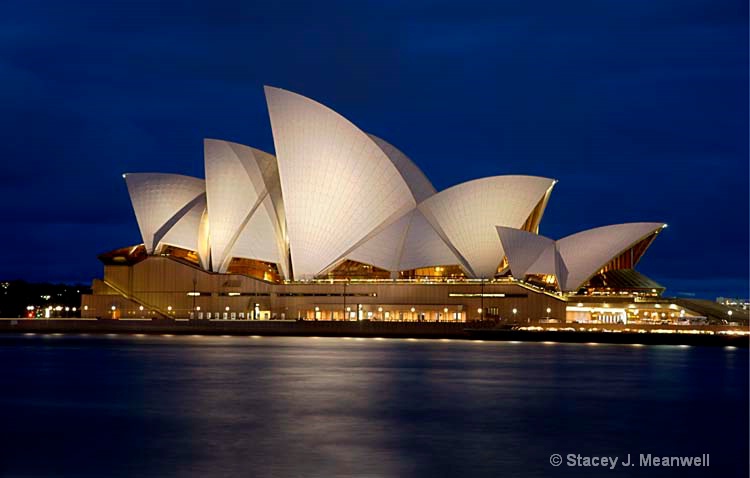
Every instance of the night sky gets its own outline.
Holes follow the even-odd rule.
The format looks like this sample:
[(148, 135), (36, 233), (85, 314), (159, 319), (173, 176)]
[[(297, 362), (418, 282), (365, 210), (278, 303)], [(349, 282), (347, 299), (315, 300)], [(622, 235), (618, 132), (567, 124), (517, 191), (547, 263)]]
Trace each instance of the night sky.
[(670, 224), (643, 259), (638, 269), (668, 287), (667, 295), (713, 297), (720, 295), (748, 296), (748, 7), (747, 0), (546, 2), (503, 2), (341, 1), (336, 3), (230, 2), (100, 2), (5, 0), (0, 7), (0, 178), (5, 230), (1, 237), (0, 278), (39, 281), (87, 282), (103, 273), (96, 254), (141, 241), (122, 176), (123, 172), (173, 172), (203, 177), (202, 138), (227, 139), (274, 152), (262, 84), (293, 90), (330, 106), (364, 130), (390, 141), (413, 159), (440, 190), (466, 180), (498, 174), (532, 174), (559, 179), (541, 225), (541, 234), (557, 238), (591, 227), (630, 221), (662, 221)]

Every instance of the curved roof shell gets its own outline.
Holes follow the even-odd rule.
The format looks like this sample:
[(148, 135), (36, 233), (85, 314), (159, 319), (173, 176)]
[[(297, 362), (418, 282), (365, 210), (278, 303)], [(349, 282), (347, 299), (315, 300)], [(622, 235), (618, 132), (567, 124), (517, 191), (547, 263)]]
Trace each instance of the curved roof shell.
[(250, 147), (226, 141), (207, 139), (204, 143), (209, 236), (213, 271), (225, 272), (232, 257), (245, 257), (278, 263), (282, 274), (286, 276), (285, 243), (283, 227), (283, 209), (276, 160), (272, 155)]
[[(173, 244), (196, 244), (196, 238), (190, 235), (194, 233), (188, 225), (200, 207), (200, 203), (205, 201), (205, 184), (202, 179), (176, 174), (152, 173), (129, 173), (124, 176), (144, 244), (148, 253), (153, 253), (166, 236)], [(179, 223), (180, 225), (170, 235), (169, 232)], [(187, 215), (185, 222), (180, 222)]]
[(568, 276), (562, 285), (563, 290), (575, 290), (584, 283), (611, 260), (643, 239), (661, 230), (665, 225), (664, 223), (646, 222), (638, 222), (605, 226), (587, 230), (566, 237), (557, 241), (557, 248), (568, 269)]
[(456, 265), (463, 266), (463, 261), (438, 233), (420, 210), (416, 209), (412, 213), (407, 233), (402, 246), (398, 270), (408, 270), (433, 266)]
[(278, 162), (284, 203), (292, 266), (295, 279), (311, 279), (323, 271), (377, 228), (396, 220), (416, 205), (409, 187), (393, 162), (372, 138), (336, 112), (306, 97), (277, 88), (266, 87), (265, 90)]
[(199, 231), (201, 220), (206, 212), (206, 194), (201, 194), (199, 198), (189, 210), (166, 232), (157, 246), (165, 244), (176, 246), (185, 249), (196, 251), (203, 257), (200, 253), (199, 242)]
[[(393, 272), (437, 265), (459, 265), (460, 261), (452, 250), (438, 234), (418, 209), (414, 208), (394, 222), (378, 228), (361, 241), (345, 258), (372, 265)], [(418, 166), (401, 151), (386, 141), (373, 135), (369, 135), (394, 164), (408, 186), (416, 204), (420, 203), (436, 193), (435, 188)]]
[(549, 238), (526, 231), (514, 228), (498, 226), (497, 230), (503, 249), (508, 261), (511, 273), (514, 277), (522, 278), (529, 274), (558, 274), (555, 265), (555, 241)]
[(402, 216), (402, 217), (367, 239), (346, 256), (346, 258), (390, 271), (398, 271), (400, 266), (400, 258), (404, 240), (409, 228), (412, 217), (413, 211), (411, 211)]
[(490, 278), (494, 276), (501, 261), (505, 254), (496, 229), (498, 225), (516, 228), (521, 228), (534, 210), (545, 198), (548, 192), (555, 185), (555, 180), (541, 177), (508, 175), (484, 178), (466, 182), (437, 193), (421, 203), (418, 207), (446, 243), (451, 245), (459, 257), (463, 259), (463, 264), (469, 275), (479, 278)]
[(555, 182), (548, 178), (509, 175), (477, 179), (437, 192), (423, 172), (404, 153), (383, 139), (366, 133), (330, 108), (298, 94), (266, 86), (265, 91), (277, 156), (237, 143), (208, 139), (204, 143), (206, 180), (176, 174), (142, 173), (124, 175), (146, 250), (153, 254), (162, 243), (197, 251), (203, 267), (225, 273), (232, 258), (237, 257), (276, 263), (283, 278), (312, 279), (348, 258), (394, 272), (441, 265), (459, 265), (469, 277), (493, 278), (503, 258), (507, 256), (513, 275), (554, 274), (562, 291), (575, 290), (600, 269), (635, 264), (663, 223), (633, 223), (595, 228), (555, 241), (535, 234)]
[(416, 202), (420, 203), (437, 192), (433, 185), (419, 167), (407, 156), (401, 151), (391, 144), (375, 135), (369, 134), (370, 138), (376, 143), (392, 162), (403, 178), (410, 190)]
[(420, 211), (415, 208), (381, 231), (370, 238), (346, 257), (347, 258), (394, 272), (414, 269), (439, 265), (460, 265), (461, 261), (435, 230)]
[(529, 274), (547, 274), (556, 275), (560, 289), (567, 292), (577, 290), (603, 267), (622, 253), (653, 234), (658, 233), (665, 225), (661, 223), (642, 223), (629, 223), (600, 227), (580, 232), (556, 241), (524, 231), (505, 227), (496, 227), (510, 266), (511, 272), (515, 277), (522, 278)]

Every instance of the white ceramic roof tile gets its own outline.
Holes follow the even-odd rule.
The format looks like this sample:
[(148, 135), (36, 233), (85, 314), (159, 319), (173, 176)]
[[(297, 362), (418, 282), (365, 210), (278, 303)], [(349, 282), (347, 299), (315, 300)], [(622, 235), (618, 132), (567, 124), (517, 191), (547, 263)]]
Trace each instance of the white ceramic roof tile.
[[(499, 226), (497, 229), (503, 249), (508, 261), (512, 275), (521, 280), (528, 274), (555, 274), (555, 241), (546, 237), (522, 230), (513, 228)], [(550, 272), (538, 272), (544, 270)]]
[(378, 267), (386, 270), (393, 271), (399, 270), (399, 261), (404, 240), (413, 212), (410, 212), (381, 231), (366, 241), (346, 257), (349, 259)]
[(520, 228), (543, 197), (554, 184), (553, 179), (529, 176), (496, 176), (466, 182), (437, 193), (423, 202), (418, 207), (440, 235), (445, 237), (465, 260), (471, 269), (469, 273), (475, 277), (492, 278), (505, 254), (495, 226)]
[(412, 214), (411, 220), (403, 246), (399, 263), (398, 270), (408, 270), (433, 266), (459, 265), (465, 268), (461, 261), (435, 230), (430, 223), (417, 208)]
[(276, 238), (276, 226), (269, 211), (273, 211), (270, 196), (266, 195), (263, 202), (252, 216), (240, 233), (230, 252), (228, 257), (250, 258), (278, 264), (281, 272), (285, 272), (286, 266), (282, 256), (283, 252)]
[(399, 171), (409, 187), (417, 203), (421, 202), (436, 193), (435, 188), (426, 176), (416, 164), (401, 151), (386, 141), (371, 134), (369, 135), (390, 159)]
[(515, 277), (522, 279), (527, 274), (554, 274), (557, 278), (559, 287), (566, 292), (575, 291), (602, 267), (635, 244), (664, 227), (664, 223), (629, 223), (601, 227), (580, 232), (556, 241), (524, 231), (501, 227), (496, 228), (509, 261), (511, 270)]
[(266, 87), (265, 89), (278, 161), (294, 275), (297, 280), (313, 278), (380, 225), (407, 212), (416, 205), (408, 186), (393, 163), (368, 135), (331, 109), (300, 95), (276, 88)]
[(152, 253), (162, 238), (188, 210), (192, 202), (205, 192), (205, 185), (202, 179), (175, 174), (153, 173), (129, 173), (124, 175), (126, 183), (144, 244), (148, 252)]
[(161, 239), (160, 244), (167, 244), (194, 251), (199, 252), (199, 248), (198, 244), (199, 238), (199, 230), (201, 219), (206, 209), (206, 199), (205, 194), (201, 194), (200, 197), (188, 211), (166, 233)]
[(623, 252), (641, 240), (664, 227), (664, 223), (626, 223), (615, 225), (605, 226), (584, 231), (571, 235), (557, 241), (558, 250), (568, 270), (568, 277), (562, 286), (563, 290), (569, 291), (576, 290), (602, 267)]
[(199, 222), (198, 230), (197, 251), (201, 266), (206, 270), (210, 270), (210, 243), (209, 232), (208, 211), (205, 207)]
[(283, 215), (283, 203), (280, 196), (277, 170), (273, 156), (253, 148), (226, 141), (208, 139), (204, 141), (209, 230), (212, 266), (215, 271), (225, 272), (232, 257), (245, 257), (279, 263), (283, 274), (285, 263), (283, 228), (278, 221)]

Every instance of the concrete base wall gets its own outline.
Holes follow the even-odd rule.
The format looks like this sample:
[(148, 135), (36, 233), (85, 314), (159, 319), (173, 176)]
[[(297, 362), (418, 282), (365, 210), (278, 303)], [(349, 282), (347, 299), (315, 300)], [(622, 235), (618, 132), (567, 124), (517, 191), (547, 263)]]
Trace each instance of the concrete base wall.
[(107, 265), (102, 283), (92, 294), (83, 296), (81, 307), (82, 317), (121, 318), (155, 317), (187, 318), (206, 318), (210, 311), (212, 319), (223, 318), (263, 319), (351, 320), (437, 322), (471, 322), (491, 319), (502, 322), (529, 323), (550, 318), (564, 321), (566, 302), (562, 297), (546, 293), (510, 279), (493, 281), (419, 282), (394, 281), (300, 282), (275, 284), (240, 275), (211, 273), (165, 257), (153, 256), (134, 265)]

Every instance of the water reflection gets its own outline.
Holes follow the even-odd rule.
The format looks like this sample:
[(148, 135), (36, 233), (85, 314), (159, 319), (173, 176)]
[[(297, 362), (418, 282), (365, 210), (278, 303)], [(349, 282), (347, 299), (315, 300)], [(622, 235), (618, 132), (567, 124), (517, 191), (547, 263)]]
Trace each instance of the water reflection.
[[(547, 459), (551, 453), (617, 454), (647, 452), (661, 454), (712, 453), (712, 473), (744, 471), (747, 459), (748, 350), (694, 347), (551, 344), (333, 338), (119, 336), (115, 337), (59, 337), (52, 341), (33, 336), (0, 338), (0, 372), (5, 384), (0, 399), (0, 476), (83, 476), (517, 476), (580, 475), (580, 469), (551, 469)], [(660, 470), (659, 476), (677, 476), (685, 470)]]

